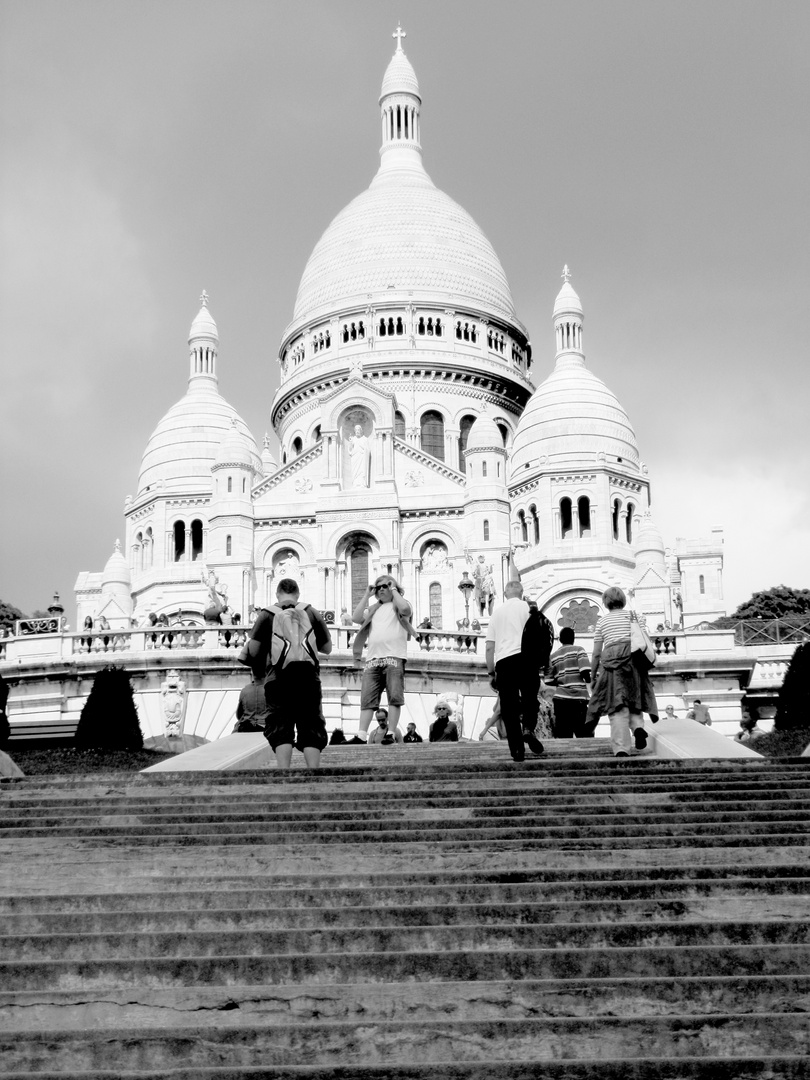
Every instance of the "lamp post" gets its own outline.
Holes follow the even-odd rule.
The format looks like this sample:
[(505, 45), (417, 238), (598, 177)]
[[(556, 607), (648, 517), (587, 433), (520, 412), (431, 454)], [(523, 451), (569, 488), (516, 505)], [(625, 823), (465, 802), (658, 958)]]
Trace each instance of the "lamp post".
[(465, 607), (465, 615), (466, 625), (469, 626), (469, 607), (470, 595), (475, 587), (475, 583), (471, 580), (467, 571), (463, 571), (461, 580), (458, 587), (464, 597)]

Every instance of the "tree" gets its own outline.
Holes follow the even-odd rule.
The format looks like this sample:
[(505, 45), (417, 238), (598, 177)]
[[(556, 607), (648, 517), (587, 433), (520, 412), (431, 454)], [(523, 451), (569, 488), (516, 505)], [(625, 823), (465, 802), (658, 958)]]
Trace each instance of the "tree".
[(25, 618), (24, 613), (14, 606), (4, 601), (0, 600), (0, 628), (8, 629), (13, 631), (16, 620)]
[(735, 612), (716, 621), (713, 625), (719, 628), (727, 628), (742, 620), (760, 619), (769, 620), (810, 617), (810, 589), (797, 589), (782, 585), (754, 593), (750, 599), (739, 605)]
[(774, 730), (782, 731), (798, 728), (810, 728), (810, 642), (805, 642), (796, 648), (780, 689), (776, 716), (774, 722)]
[(74, 740), (77, 747), (113, 750), (135, 750), (143, 748), (143, 738), (133, 697), (133, 691), (127, 671), (111, 664), (96, 673), (90, 694), (81, 713)]

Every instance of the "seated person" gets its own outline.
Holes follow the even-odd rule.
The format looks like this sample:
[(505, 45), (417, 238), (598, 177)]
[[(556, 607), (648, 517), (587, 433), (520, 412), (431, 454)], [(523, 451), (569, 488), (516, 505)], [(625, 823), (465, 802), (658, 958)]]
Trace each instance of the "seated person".
[(389, 727), (388, 710), (381, 707), (375, 711), (375, 716), (378, 726), (375, 730), (370, 733), (368, 739), (369, 744), (391, 745), (395, 742), (399, 743), (403, 743), (403, 737), (398, 728), (391, 731)]
[(451, 706), (446, 702), (441, 701), (436, 704), (434, 711), (436, 718), (429, 731), (429, 742), (450, 741), (458, 741), (459, 737), (458, 727), (451, 717)]
[(269, 714), (265, 692), (265, 676), (253, 678), (241, 691), (236, 710), (236, 722), (232, 733), (264, 732), (266, 720)]
[(734, 737), (734, 741), (753, 748), (753, 744), (763, 735), (768, 734), (764, 730), (758, 727), (756, 715), (750, 717), (746, 717), (741, 720), (741, 730)]
[(403, 740), (404, 743), (422, 743), (423, 741), (422, 737), (417, 732), (415, 723), (409, 722), (407, 725), (407, 730)]

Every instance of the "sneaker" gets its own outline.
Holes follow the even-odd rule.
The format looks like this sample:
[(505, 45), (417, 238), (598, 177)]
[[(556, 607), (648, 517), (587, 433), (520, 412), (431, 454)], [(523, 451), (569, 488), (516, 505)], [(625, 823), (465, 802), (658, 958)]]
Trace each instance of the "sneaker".
[(636, 749), (641, 750), (645, 748), (647, 744), (648, 738), (646, 731), (642, 728), (638, 728), (634, 730), (633, 735)]
[(366, 745), (366, 740), (361, 739), (357, 735), (351, 739), (347, 740), (347, 745)]
[(532, 734), (526, 733), (524, 736), (524, 741), (528, 746), (530, 751), (537, 756), (543, 754), (544, 750), (543, 744)]

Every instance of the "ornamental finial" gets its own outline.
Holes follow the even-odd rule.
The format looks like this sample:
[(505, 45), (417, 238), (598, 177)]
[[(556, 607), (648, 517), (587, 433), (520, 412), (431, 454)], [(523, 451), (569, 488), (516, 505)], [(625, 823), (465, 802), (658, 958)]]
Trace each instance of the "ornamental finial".
[(208, 304), (209, 298), (207, 291), (203, 290), (202, 295), (201, 293), (200, 299), (202, 306), (207, 308)]
[(392, 35), (392, 37), (397, 38), (397, 52), (403, 52), (401, 39), (407, 36), (406, 32), (401, 29), (401, 25), (398, 25), (397, 29)]
[(571, 277), (571, 273), (567, 264), (565, 264), (563, 270), (561, 277), (563, 278), (564, 283), (568, 283)]

